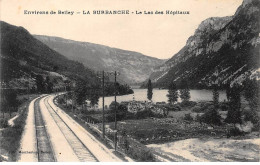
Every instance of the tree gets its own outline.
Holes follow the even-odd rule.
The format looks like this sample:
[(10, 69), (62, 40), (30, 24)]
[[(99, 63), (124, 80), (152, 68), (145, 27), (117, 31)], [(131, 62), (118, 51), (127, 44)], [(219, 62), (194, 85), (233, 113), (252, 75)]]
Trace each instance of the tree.
[(66, 95), (66, 106), (67, 104), (67, 100), (71, 100), (71, 106), (73, 112), (73, 101), (75, 100), (74, 97), (74, 92), (70, 91), (64, 95)]
[(148, 85), (147, 92), (147, 96), (148, 100), (152, 100), (153, 92), (152, 91), (153, 89), (152, 84), (150, 79), (149, 79), (148, 83), (147, 87)]
[(125, 153), (128, 153), (129, 147), (129, 143), (127, 139), (127, 134), (125, 129), (123, 129), (122, 134), (123, 147), (125, 151)]
[(122, 85), (118, 83), (117, 84), (117, 90), (118, 94), (123, 95), (127, 94), (131, 94), (134, 93), (132, 89), (131, 89), (129, 85), (126, 84)]
[(214, 107), (209, 108), (200, 118), (200, 121), (208, 124), (220, 125), (221, 123), (221, 117), (218, 112), (216, 108)]
[(84, 90), (79, 90), (79, 87), (78, 90), (75, 90), (75, 100), (78, 105), (82, 105), (85, 101), (86, 99), (86, 95)]
[(127, 105), (123, 104), (119, 104), (118, 109), (120, 112), (127, 112)]
[(54, 66), (53, 69), (54, 72), (58, 72), (56, 71), (60, 68), (58, 66)]
[(188, 84), (186, 80), (182, 80), (180, 84), (180, 97), (182, 101), (189, 101), (190, 97), (190, 92)]
[(97, 104), (98, 104), (99, 99), (99, 95), (95, 93), (92, 93), (89, 98), (91, 106), (92, 105), (93, 106)]
[(67, 80), (64, 81), (65, 86), (65, 90), (68, 91), (72, 90), (71, 89), (71, 81)]
[(52, 93), (53, 91), (53, 84), (50, 80), (49, 76), (46, 77), (47, 91), (48, 93)]
[(226, 96), (228, 101), (230, 101), (230, 96), (231, 94), (230, 93), (231, 89), (230, 84), (227, 84), (226, 87)]
[(178, 97), (179, 97), (178, 91), (174, 82), (173, 82), (169, 85), (168, 90), (168, 94), (167, 95), (169, 104), (173, 105), (174, 103), (178, 101)]
[(110, 111), (111, 110), (115, 110), (115, 106), (118, 107), (119, 107), (119, 103), (114, 101), (113, 100), (109, 106)]
[(44, 78), (40, 75), (36, 75), (36, 81), (37, 91), (41, 93), (43, 93), (45, 91)]
[(19, 102), (17, 98), (17, 92), (15, 90), (7, 89), (2, 89), (2, 93), (1, 98), (2, 99), (1, 110), (4, 114), (4, 112), (9, 112), (10, 118), (12, 112), (16, 112), (18, 109)]
[(87, 99), (91, 102), (89, 103), (93, 106), (97, 104), (98, 104), (99, 98), (101, 94), (100, 88), (101, 90), (101, 88), (99, 84), (94, 84), (96, 85), (91, 85), (90, 87), (86, 87), (86, 91)]
[(244, 84), (243, 82), (244, 90), (243, 94), (245, 98), (249, 104), (250, 109), (244, 112), (245, 117), (244, 118), (245, 121), (250, 121), (255, 124), (259, 122), (259, 118), (260, 118), (257, 112), (258, 112), (260, 107), (259, 104), (259, 82), (255, 79), (250, 80), (252, 79), (247, 78), (244, 82)]
[(240, 97), (241, 89), (242, 89), (240, 85), (236, 84), (235, 83), (231, 89), (230, 87), (230, 95), (229, 100), (230, 98), (229, 105), (229, 109), (227, 115), (227, 119), (226, 117), (225, 122), (230, 123), (236, 124), (237, 123), (241, 124), (242, 123), (241, 114), (241, 95)]
[(87, 91), (86, 93), (87, 87), (87, 82), (83, 81), (78, 81), (75, 88), (74, 93), (74, 95), (73, 100), (74, 98), (74, 103), (78, 104), (76, 105), (81, 105), (83, 110), (83, 105), (85, 102), (87, 98)]
[(214, 106), (212, 106), (208, 107), (208, 110), (201, 116), (200, 121), (208, 124), (220, 125), (221, 123), (221, 117), (218, 112), (218, 108), (217, 110), (219, 103), (219, 95), (218, 88), (216, 84), (214, 84), (213, 87), (213, 102)]
[(115, 87), (116, 86), (117, 94), (120, 95), (130, 94), (134, 93), (132, 89), (126, 84), (125, 85), (119, 84), (117, 81), (116, 85), (115, 84), (114, 82), (106, 82), (104, 92), (105, 92), (105, 96), (111, 96), (115, 94)]
[(259, 110), (259, 82), (255, 79), (250, 80), (248, 77), (244, 82), (243, 84), (244, 88), (244, 92), (243, 94), (245, 98), (248, 102), (251, 109), (258, 110)]
[(214, 85), (213, 88), (213, 103), (215, 108), (217, 108), (217, 107), (219, 104), (219, 94), (217, 85)]

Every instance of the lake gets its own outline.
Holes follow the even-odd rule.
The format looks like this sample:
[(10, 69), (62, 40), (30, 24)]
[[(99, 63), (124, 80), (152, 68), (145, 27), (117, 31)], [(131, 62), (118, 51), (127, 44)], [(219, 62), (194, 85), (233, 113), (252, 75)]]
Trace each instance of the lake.
[[(136, 101), (148, 101), (147, 96), (147, 89), (132, 89), (134, 90), (134, 94), (125, 95), (121, 96), (117, 96), (117, 102), (128, 101), (132, 101), (134, 97)], [(191, 99), (189, 100), (194, 101), (211, 101), (213, 96), (211, 90), (190, 90)], [(166, 89), (153, 89), (153, 94), (152, 101), (155, 102), (166, 102), (168, 101), (167, 94), (168, 94), (168, 90)], [(219, 91), (219, 101), (222, 101), (227, 100), (225, 91)], [(111, 97), (105, 97), (105, 105), (109, 106), (114, 99), (114, 96), (109, 96)], [(100, 109), (101, 107), (102, 109), (102, 97), (101, 97), (98, 104)], [(179, 103), (181, 101), (180, 98), (178, 99)]]

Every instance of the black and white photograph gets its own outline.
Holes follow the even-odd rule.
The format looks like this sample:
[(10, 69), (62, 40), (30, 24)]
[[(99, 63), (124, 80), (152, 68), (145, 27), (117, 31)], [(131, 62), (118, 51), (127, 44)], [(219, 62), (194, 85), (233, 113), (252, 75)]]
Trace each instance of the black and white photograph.
[(260, 0), (57, 0), (0, 0), (0, 162), (123, 162), (191, 162), (260, 162), (260, 156)]

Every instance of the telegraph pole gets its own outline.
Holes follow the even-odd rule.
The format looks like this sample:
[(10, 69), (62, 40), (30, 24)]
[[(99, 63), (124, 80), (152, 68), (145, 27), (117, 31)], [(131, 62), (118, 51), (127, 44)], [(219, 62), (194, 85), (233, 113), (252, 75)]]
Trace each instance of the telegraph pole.
[(30, 82), (29, 81), (31, 80), (28, 80), (28, 100), (30, 100), (29, 93), (30, 95)]
[(105, 130), (104, 115), (104, 71), (103, 69), (102, 76), (102, 129), (103, 133), (102, 131), (103, 135), (103, 138), (105, 138)]
[(117, 91), (116, 76), (117, 74), (115, 70), (115, 85), (114, 83), (115, 87), (115, 134), (114, 138), (115, 146), (115, 152), (117, 148), (117, 117), (116, 119), (117, 111), (117, 102), (116, 101)]
[(66, 86), (67, 88), (67, 83), (65, 83), (65, 94), (64, 94), (66, 101), (66, 109), (67, 107), (67, 93), (68, 95), (67, 90)]

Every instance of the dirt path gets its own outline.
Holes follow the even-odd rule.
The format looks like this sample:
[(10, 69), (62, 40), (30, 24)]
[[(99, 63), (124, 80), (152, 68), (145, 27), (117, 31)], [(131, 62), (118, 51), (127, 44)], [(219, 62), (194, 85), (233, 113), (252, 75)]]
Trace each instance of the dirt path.
[(36, 140), (35, 127), (34, 104), (35, 102), (39, 97), (35, 99), (29, 104), (28, 113), (28, 115), (26, 121), (26, 122), (22, 136), (21, 141), (18, 158), (18, 161), (23, 162), (35, 162), (38, 160), (37, 155), (37, 149), (36, 145), (37, 141)]
[(20, 116), (18, 114), (12, 118), (8, 120), (8, 125), (12, 127), (14, 126), (14, 120)]
[(206, 162), (211, 161), (209, 162), (223, 161), (228, 162), (233, 161), (246, 162), (255, 161), (253, 162), (259, 161), (260, 141), (260, 138), (255, 139), (238, 140), (230, 139), (207, 139), (203, 140), (199, 139), (189, 139), (168, 143), (162, 144), (156, 145), (158, 144), (151, 144), (146, 146), (153, 149), (160, 154), (165, 155), (170, 159), (177, 161), (193, 161)]

